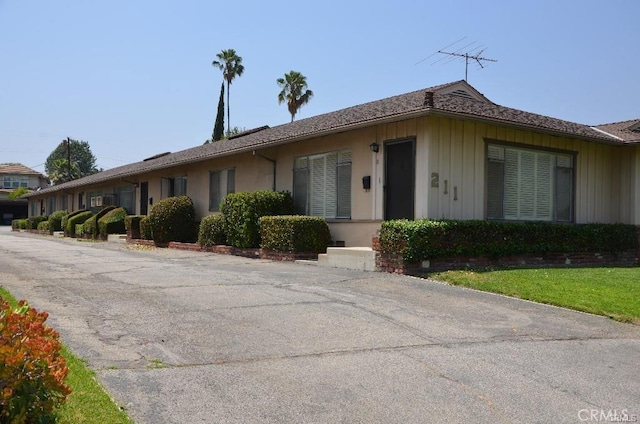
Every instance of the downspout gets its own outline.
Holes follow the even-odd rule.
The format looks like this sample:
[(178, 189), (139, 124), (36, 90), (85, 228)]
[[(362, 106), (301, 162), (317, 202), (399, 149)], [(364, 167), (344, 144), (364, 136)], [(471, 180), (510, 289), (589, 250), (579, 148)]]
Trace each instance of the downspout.
[(273, 167), (273, 174), (272, 191), (276, 192), (276, 167), (277, 161), (275, 160), (262, 155), (255, 150), (252, 151), (253, 155), (264, 159), (272, 163)]

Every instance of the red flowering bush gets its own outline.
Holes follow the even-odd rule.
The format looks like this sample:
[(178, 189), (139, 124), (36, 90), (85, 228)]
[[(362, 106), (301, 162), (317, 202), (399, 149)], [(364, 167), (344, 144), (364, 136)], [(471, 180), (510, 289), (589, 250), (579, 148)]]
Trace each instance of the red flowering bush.
[(15, 311), (0, 297), (0, 423), (35, 423), (48, 422), (55, 407), (63, 404), (71, 390), (63, 381), (68, 372), (65, 359), (61, 355), (61, 345), (59, 341), (59, 333), (44, 324), (48, 316), (46, 312), (38, 312), (24, 301), (20, 301)]

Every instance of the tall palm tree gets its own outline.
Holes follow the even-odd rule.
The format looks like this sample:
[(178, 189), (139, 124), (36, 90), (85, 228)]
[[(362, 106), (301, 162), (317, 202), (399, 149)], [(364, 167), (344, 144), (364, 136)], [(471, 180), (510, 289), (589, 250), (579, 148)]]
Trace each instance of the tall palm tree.
[(216, 55), (217, 59), (212, 62), (212, 66), (216, 67), (223, 71), (223, 78), (227, 85), (227, 113), (228, 133), (231, 129), (230, 124), (230, 113), (229, 96), (230, 92), (229, 87), (235, 77), (243, 75), (244, 67), (242, 64), (242, 57), (238, 56), (234, 49), (221, 50), (222, 51)]
[(281, 89), (281, 91), (278, 95), (278, 100), (279, 104), (286, 102), (289, 111), (291, 115), (291, 122), (293, 122), (295, 116), (301, 106), (309, 102), (313, 95), (313, 92), (307, 88), (306, 77), (299, 72), (293, 70), (283, 76), (285, 77), (277, 79), (277, 82)]

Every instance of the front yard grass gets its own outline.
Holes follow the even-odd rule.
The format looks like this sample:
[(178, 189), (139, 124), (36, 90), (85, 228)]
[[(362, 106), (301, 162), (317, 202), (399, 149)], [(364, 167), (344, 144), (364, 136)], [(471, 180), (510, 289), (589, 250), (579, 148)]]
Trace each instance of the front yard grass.
[[(90, 423), (100, 424), (104, 423), (123, 424), (133, 423), (124, 411), (120, 409), (98, 382), (93, 371), (87, 368), (86, 363), (63, 346), (62, 353), (70, 370), (64, 382), (73, 390), (64, 403), (56, 412), (56, 424), (69, 424)], [(7, 291), (0, 286), (0, 296), (8, 302), (14, 309), (18, 301)]]
[(600, 267), (598, 268), (557, 268), (511, 269), (476, 271), (451, 271), (429, 274), (428, 278), (471, 288), (568, 308), (609, 317), (615, 320), (640, 324), (640, 267)]

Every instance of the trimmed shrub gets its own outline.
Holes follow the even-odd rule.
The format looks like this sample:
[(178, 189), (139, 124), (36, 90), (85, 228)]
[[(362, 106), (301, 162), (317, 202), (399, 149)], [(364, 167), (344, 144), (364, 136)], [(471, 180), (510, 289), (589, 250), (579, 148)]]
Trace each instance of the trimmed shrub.
[(20, 229), (28, 229), (29, 227), (29, 220), (25, 218), (20, 220), (19, 225)]
[(117, 208), (114, 206), (107, 206), (85, 221), (83, 225), (83, 234), (91, 236), (92, 239), (97, 239), (100, 234), (99, 232), (98, 221), (101, 218), (106, 214), (112, 210)]
[(21, 300), (16, 310), (12, 310), (8, 303), (0, 298), (0, 359), (0, 423), (36, 423), (53, 422), (53, 410), (64, 402), (71, 389), (63, 383), (68, 371), (65, 360), (61, 353), (61, 346), (58, 333), (44, 324), (48, 316), (46, 312), (38, 312)]
[(127, 212), (125, 208), (120, 207), (111, 210), (98, 219), (98, 226), (100, 237), (107, 238), (108, 234), (125, 234), (125, 220), (127, 216)]
[(149, 220), (149, 216), (144, 216), (140, 221), (140, 237), (143, 239), (147, 240), (151, 240), (153, 239), (151, 230), (151, 226)]
[(296, 215), (292, 216), (264, 216), (259, 219), (261, 236), (262, 239), (261, 248), (281, 252), (287, 252), (300, 253), (305, 252), (320, 253), (325, 252), (327, 247), (331, 244), (332, 240), (329, 228), (325, 219), (321, 217)]
[(12, 230), (16, 230), (20, 229), (20, 223), (21, 219), (15, 219), (11, 221), (11, 226)]
[(192, 200), (186, 196), (180, 196), (176, 197), (171, 197), (161, 200), (154, 206), (149, 215), (149, 222), (153, 239), (157, 243), (166, 243), (171, 241), (184, 242), (193, 242), (197, 240), (197, 228), (195, 218), (195, 208)]
[(294, 209), (293, 200), (289, 192), (275, 192), (263, 190), (264, 191), (231, 193), (226, 196), (221, 206), (221, 210), (225, 219), (225, 228), (227, 235), (227, 243), (235, 247), (246, 248), (259, 247), (261, 242), (259, 218), (265, 216), (294, 215)]
[(50, 215), (48, 220), (50, 224), (50, 231), (54, 232), (55, 231), (62, 231), (62, 221), (64, 217), (64, 216), (68, 214), (66, 210), (59, 210), (61, 211), (56, 211), (54, 212)]
[(227, 235), (225, 229), (225, 220), (223, 215), (219, 214), (215, 215), (210, 215), (202, 219), (199, 227), (198, 244), (204, 247), (225, 244), (227, 239)]
[(128, 231), (140, 231), (141, 227), (140, 223), (143, 218), (147, 216), (145, 215), (129, 215), (125, 217), (125, 230)]
[(63, 217), (61, 222), (62, 230), (63, 231), (65, 232), (65, 236), (73, 236), (74, 233), (70, 233), (70, 235), (67, 231), (67, 228), (68, 220), (73, 217), (79, 214), (88, 211), (85, 209), (82, 209), (75, 211), (68, 214)]
[(424, 219), (415, 221), (401, 220), (383, 221), (380, 233), (380, 248), (383, 253), (395, 253), (403, 256), (404, 261), (411, 263), (429, 259), (459, 255), (466, 256), (476, 256), (487, 255), (495, 258), (521, 254), (569, 253), (597, 253), (601, 252), (614, 254), (624, 251), (638, 248), (638, 240), (635, 226), (620, 224), (579, 224), (533, 223), (510, 223), (487, 221), (458, 221), (454, 220), (434, 221)]
[(28, 229), (37, 229), (39, 223), (47, 220), (49, 218), (45, 215), (41, 215), (43, 216), (35, 216), (28, 218)]
[(68, 218), (65, 228), (65, 235), (72, 237), (76, 235), (76, 225), (85, 223), (84, 222), (88, 219), (93, 216), (93, 212), (87, 210), (78, 213)]
[(42, 221), (39, 223), (38, 224), (37, 230), (39, 231), (46, 232), (51, 232), (50, 227), (50, 221), (46, 220), (48, 221)]

